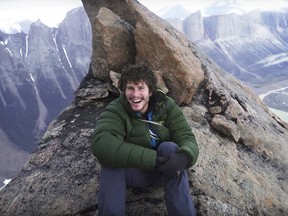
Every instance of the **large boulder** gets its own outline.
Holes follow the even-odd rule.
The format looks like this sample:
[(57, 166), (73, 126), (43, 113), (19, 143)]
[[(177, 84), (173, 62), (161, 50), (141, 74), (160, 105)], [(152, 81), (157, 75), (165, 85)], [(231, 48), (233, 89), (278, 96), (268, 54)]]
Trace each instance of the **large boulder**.
[[(97, 209), (97, 192), (99, 188), (99, 174), (100, 166), (90, 149), (90, 137), (98, 117), (108, 103), (115, 98), (119, 92), (116, 87), (117, 77), (125, 64), (132, 63), (139, 64), (145, 63), (153, 68), (159, 79), (159, 84), (180, 104), (199, 143), (200, 154), (196, 165), (189, 170), (189, 178), (191, 189), (191, 195), (196, 205), (198, 215), (288, 215), (288, 125), (271, 113), (258, 97), (253, 92), (213, 63), (180, 33), (134, 0), (82, 0), (93, 29), (93, 51), (90, 70), (75, 93), (75, 98), (71, 103), (48, 128), (37, 149), (31, 156), (21, 171), (0, 193), (0, 215), (93, 215)], [(167, 215), (162, 188), (133, 189), (127, 188), (127, 215)]]
[[(169, 94), (180, 104), (189, 104), (199, 85), (204, 80), (204, 74), (201, 68), (201, 63), (197, 57), (193, 54), (193, 50), (190, 43), (183, 34), (174, 29), (166, 22), (160, 19), (137, 2), (129, 1), (120, 1), (116, 3), (111, 1), (85, 1), (83, 3), (91, 22), (94, 40), (93, 45), (94, 50), (91, 61), (91, 68), (93, 75), (105, 81), (109, 81), (109, 74), (110, 70), (121, 72), (123, 65), (129, 63), (145, 63), (155, 69), (164, 86), (169, 90)], [(98, 11), (97, 15), (94, 11)]]

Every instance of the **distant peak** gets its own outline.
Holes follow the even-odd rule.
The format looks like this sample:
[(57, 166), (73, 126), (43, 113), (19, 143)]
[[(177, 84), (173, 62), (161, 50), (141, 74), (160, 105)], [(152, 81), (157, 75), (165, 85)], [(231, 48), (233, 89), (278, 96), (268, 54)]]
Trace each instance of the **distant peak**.
[(246, 12), (248, 12), (243, 9), (243, 3), (237, 0), (225, 0), (221, 1), (218, 1), (211, 4), (211, 5), (204, 9), (204, 14), (209, 16), (210, 15), (214, 15), (227, 14), (231, 13), (242, 14)]
[(41, 20), (39, 19), (38, 19), (34, 22), (37, 24), (42, 24)]
[(183, 6), (179, 4), (176, 4), (171, 7), (166, 7), (166, 9), (164, 9), (164, 8), (157, 12), (161, 18), (165, 19), (170, 18), (175, 18), (184, 19), (191, 14), (191, 12), (183, 7)]

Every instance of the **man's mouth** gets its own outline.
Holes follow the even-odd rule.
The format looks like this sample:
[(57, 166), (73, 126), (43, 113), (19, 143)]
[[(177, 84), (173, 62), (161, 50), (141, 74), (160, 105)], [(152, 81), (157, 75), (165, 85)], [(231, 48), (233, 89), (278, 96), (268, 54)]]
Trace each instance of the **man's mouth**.
[(142, 99), (132, 99), (131, 101), (134, 103), (138, 103), (142, 102)]

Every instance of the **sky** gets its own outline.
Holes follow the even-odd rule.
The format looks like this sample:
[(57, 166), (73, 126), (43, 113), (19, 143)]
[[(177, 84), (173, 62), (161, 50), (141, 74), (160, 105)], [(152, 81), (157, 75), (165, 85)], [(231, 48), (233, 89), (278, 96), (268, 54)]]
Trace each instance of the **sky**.
[(35, 21), (39, 18), (41, 22), (50, 27), (57, 27), (59, 23), (63, 21), (67, 12), (72, 9), (77, 7), (82, 6), (81, 0), (0, 0), (0, 30), (1, 30), (7, 33), (11, 27), (11, 24), (14, 29), (20, 28), (20, 26), (17, 26), (17, 21), (26, 19), (28, 20)]
[[(186, 9), (190, 11), (190, 12), (194, 12), (203, 9), (211, 4), (211, 3), (216, 2), (221, 2), (221, 0), (138, 0), (141, 4), (145, 5), (148, 9), (155, 13), (161, 9), (167, 6), (175, 5), (180, 4)], [(242, 6), (245, 11), (250, 11), (256, 9), (261, 9), (265, 10), (269, 9), (272, 10), (281, 8), (285, 7), (288, 8), (288, 0), (237, 0), (238, 1), (242, 3)], [(232, 2), (236, 0), (234, 0), (228, 0)]]
[[(81, 0), (0, 0), (0, 30), (9, 33), (9, 28), (19, 29), (20, 27), (17, 21), (27, 19), (27, 20), (36, 21), (38, 18), (43, 23), (50, 27), (57, 27), (63, 20), (67, 12), (72, 9), (77, 7), (82, 6)], [(219, 2), (221, 0), (138, 0), (141, 4), (145, 5), (148, 9), (157, 14), (157, 11), (166, 7), (175, 5), (180, 4), (186, 9), (191, 12), (197, 11), (206, 7), (213, 2), (217, 1)], [(250, 10), (258, 8), (267, 9), (273, 9), (282, 7), (288, 7), (288, 0), (236, 0), (244, 2), (242, 5), (244, 10)], [(231, 1), (236, 1), (234, 0), (228, 0)]]

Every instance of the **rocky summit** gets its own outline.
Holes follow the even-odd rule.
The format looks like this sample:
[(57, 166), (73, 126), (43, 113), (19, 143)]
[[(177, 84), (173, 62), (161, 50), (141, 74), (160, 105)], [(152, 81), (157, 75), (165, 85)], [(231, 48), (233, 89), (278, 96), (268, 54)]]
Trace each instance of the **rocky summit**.
[[(100, 166), (90, 149), (90, 137), (98, 117), (108, 103), (118, 96), (117, 78), (125, 64), (146, 64), (153, 68), (158, 78), (158, 83), (182, 108), (199, 143), (200, 155), (196, 165), (189, 170), (189, 179), (192, 197), (196, 205), (198, 215), (216, 216), (223, 215), (288, 215), (288, 125), (273, 114), (251, 90), (220, 68), (202, 53), (200, 49), (186, 39), (184, 35), (159, 18), (135, 0), (81, 0), (91, 22), (93, 37), (93, 51), (90, 68), (75, 94), (74, 99), (49, 126), (38, 147), (18, 174), (0, 193), (0, 215), (7, 216), (14, 215), (94, 215), (97, 210), (97, 202), (96, 197), (99, 186), (99, 174)], [(167, 215), (162, 188), (136, 189), (127, 188), (127, 216), (137, 215), (162, 216)]]

